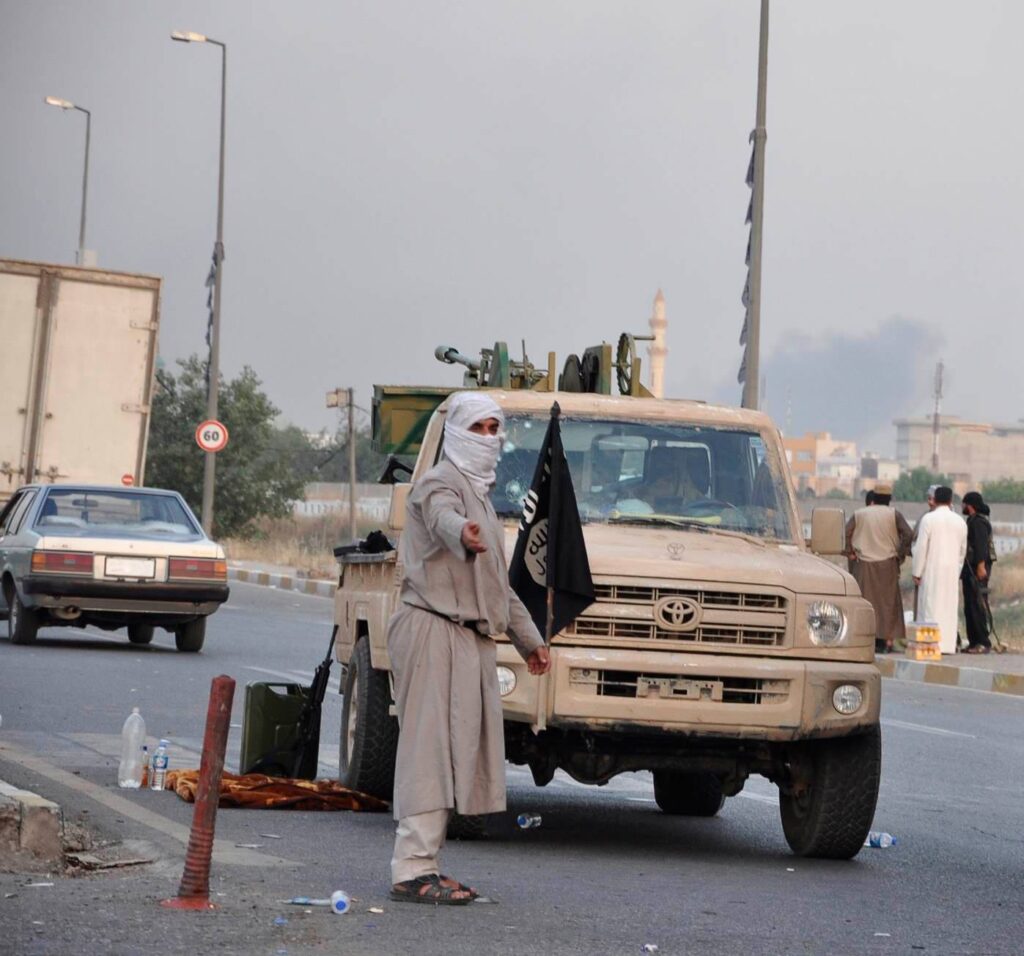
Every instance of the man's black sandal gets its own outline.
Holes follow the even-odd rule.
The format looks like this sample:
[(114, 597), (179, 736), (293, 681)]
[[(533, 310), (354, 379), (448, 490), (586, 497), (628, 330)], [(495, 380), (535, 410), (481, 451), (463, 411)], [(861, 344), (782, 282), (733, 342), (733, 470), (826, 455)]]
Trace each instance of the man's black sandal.
[(397, 901), (442, 905), (466, 905), (473, 900), (468, 896), (457, 898), (453, 894), (460, 892), (469, 892), (465, 888), (461, 889), (443, 886), (439, 874), (429, 874), (420, 877), (402, 882), (394, 885), (390, 893), (390, 899)]

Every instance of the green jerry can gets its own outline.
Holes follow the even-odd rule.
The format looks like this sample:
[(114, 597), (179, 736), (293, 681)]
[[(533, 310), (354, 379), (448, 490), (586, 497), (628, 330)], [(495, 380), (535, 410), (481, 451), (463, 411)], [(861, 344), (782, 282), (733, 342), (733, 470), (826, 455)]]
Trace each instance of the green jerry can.
[[(311, 707), (311, 688), (293, 683), (251, 682), (246, 687), (240, 760), (240, 773), (260, 773), (288, 778), (315, 779), (317, 774), (320, 724), (320, 707)], [(304, 714), (309, 727), (305, 734), (301, 733)]]

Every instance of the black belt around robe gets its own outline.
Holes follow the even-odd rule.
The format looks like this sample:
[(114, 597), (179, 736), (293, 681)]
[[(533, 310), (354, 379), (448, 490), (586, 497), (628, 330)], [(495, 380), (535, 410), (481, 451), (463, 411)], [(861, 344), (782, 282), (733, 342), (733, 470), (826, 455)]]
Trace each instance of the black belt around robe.
[(477, 636), (486, 637), (492, 637), (485, 632), (480, 630), (480, 626), (486, 626), (487, 622), (479, 620), (474, 620), (461, 622), (453, 619), (431, 608), (426, 607), (406, 601), (402, 601), (406, 606), (421, 610), (440, 618), (452, 624), (472, 630)]

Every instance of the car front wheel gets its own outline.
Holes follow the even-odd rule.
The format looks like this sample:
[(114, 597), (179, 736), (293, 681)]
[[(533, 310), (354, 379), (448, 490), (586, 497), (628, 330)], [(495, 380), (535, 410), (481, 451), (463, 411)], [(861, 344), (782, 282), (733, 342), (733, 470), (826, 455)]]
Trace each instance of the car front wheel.
[(175, 641), (178, 652), (195, 653), (202, 649), (204, 643), (206, 626), (206, 617), (201, 617), (179, 626), (175, 631)]
[(136, 623), (134, 624), (129, 624), (127, 629), (129, 641), (134, 644), (141, 645), (146, 645), (151, 643), (154, 636), (155, 628), (152, 624)]
[(29, 644), (35, 642), (40, 624), (40, 614), (34, 609), (26, 608), (12, 586), (9, 598), (8, 633), (12, 644)]
[(881, 768), (881, 738), (879, 729), (875, 727), (865, 734), (852, 737), (806, 742), (795, 750), (790, 761), (796, 779), (787, 791), (780, 790), (780, 810), (785, 837), (792, 851), (799, 856), (849, 860), (859, 852), (870, 829), (876, 808)]

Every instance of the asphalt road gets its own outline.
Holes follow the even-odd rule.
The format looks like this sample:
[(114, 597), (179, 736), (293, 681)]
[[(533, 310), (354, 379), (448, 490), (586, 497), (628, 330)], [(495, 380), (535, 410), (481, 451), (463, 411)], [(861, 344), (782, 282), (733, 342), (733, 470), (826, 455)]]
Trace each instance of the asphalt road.
[[(176, 766), (197, 766), (210, 679), (224, 672), (238, 681), (232, 722), (239, 726), (247, 681), (307, 678), (327, 647), (331, 617), (330, 600), (235, 583), (230, 603), (210, 621), (202, 655), (179, 655), (162, 631), (149, 649), (130, 646), (122, 635), (46, 629), (31, 648), (0, 643), (0, 777), (62, 803), (68, 820), (84, 822), (101, 840), (120, 841), (122, 853), (154, 858), (148, 866), (68, 878), (0, 874), (0, 953), (403, 953), (629, 954), (655, 943), (659, 953), (1019, 953), (1024, 951), (1024, 836), (1020, 827), (1024, 780), (1024, 701), (1003, 695), (886, 681), (883, 706), (884, 772), (875, 827), (897, 835), (897, 847), (865, 850), (852, 862), (807, 861), (791, 856), (782, 835), (774, 786), (757, 777), (711, 821), (666, 817), (654, 805), (648, 776), (627, 774), (603, 788), (582, 788), (561, 775), (546, 789), (536, 789), (523, 769), (509, 767), (509, 810), (542, 813), (542, 827), (519, 832), (507, 820), (487, 842), (452, 842), (445, 853), (445, 869), (499, 902), (460, 909), (394, 905), (386, 898), (393, 824), (387, 815), (220, 810), (212, 885), (217, 912), (192, 914), (163, 911), (156, 902), (176, 893), (192, 809), (170, 793), (119, 791), (114, 783), (120, 726), (132, 705), (140, 705), (150, 735), (169, 737)], [(324, 710), (321, 774), (335, 772), (341, 709), (336, 676)], [(341, 918), (276, 902), (293, 895), (325, 896), (340, 887), (356, 899), (352, 913)], [(229, 765), (237, 759), (240, 731), (235, 725), (229, 746)]]

